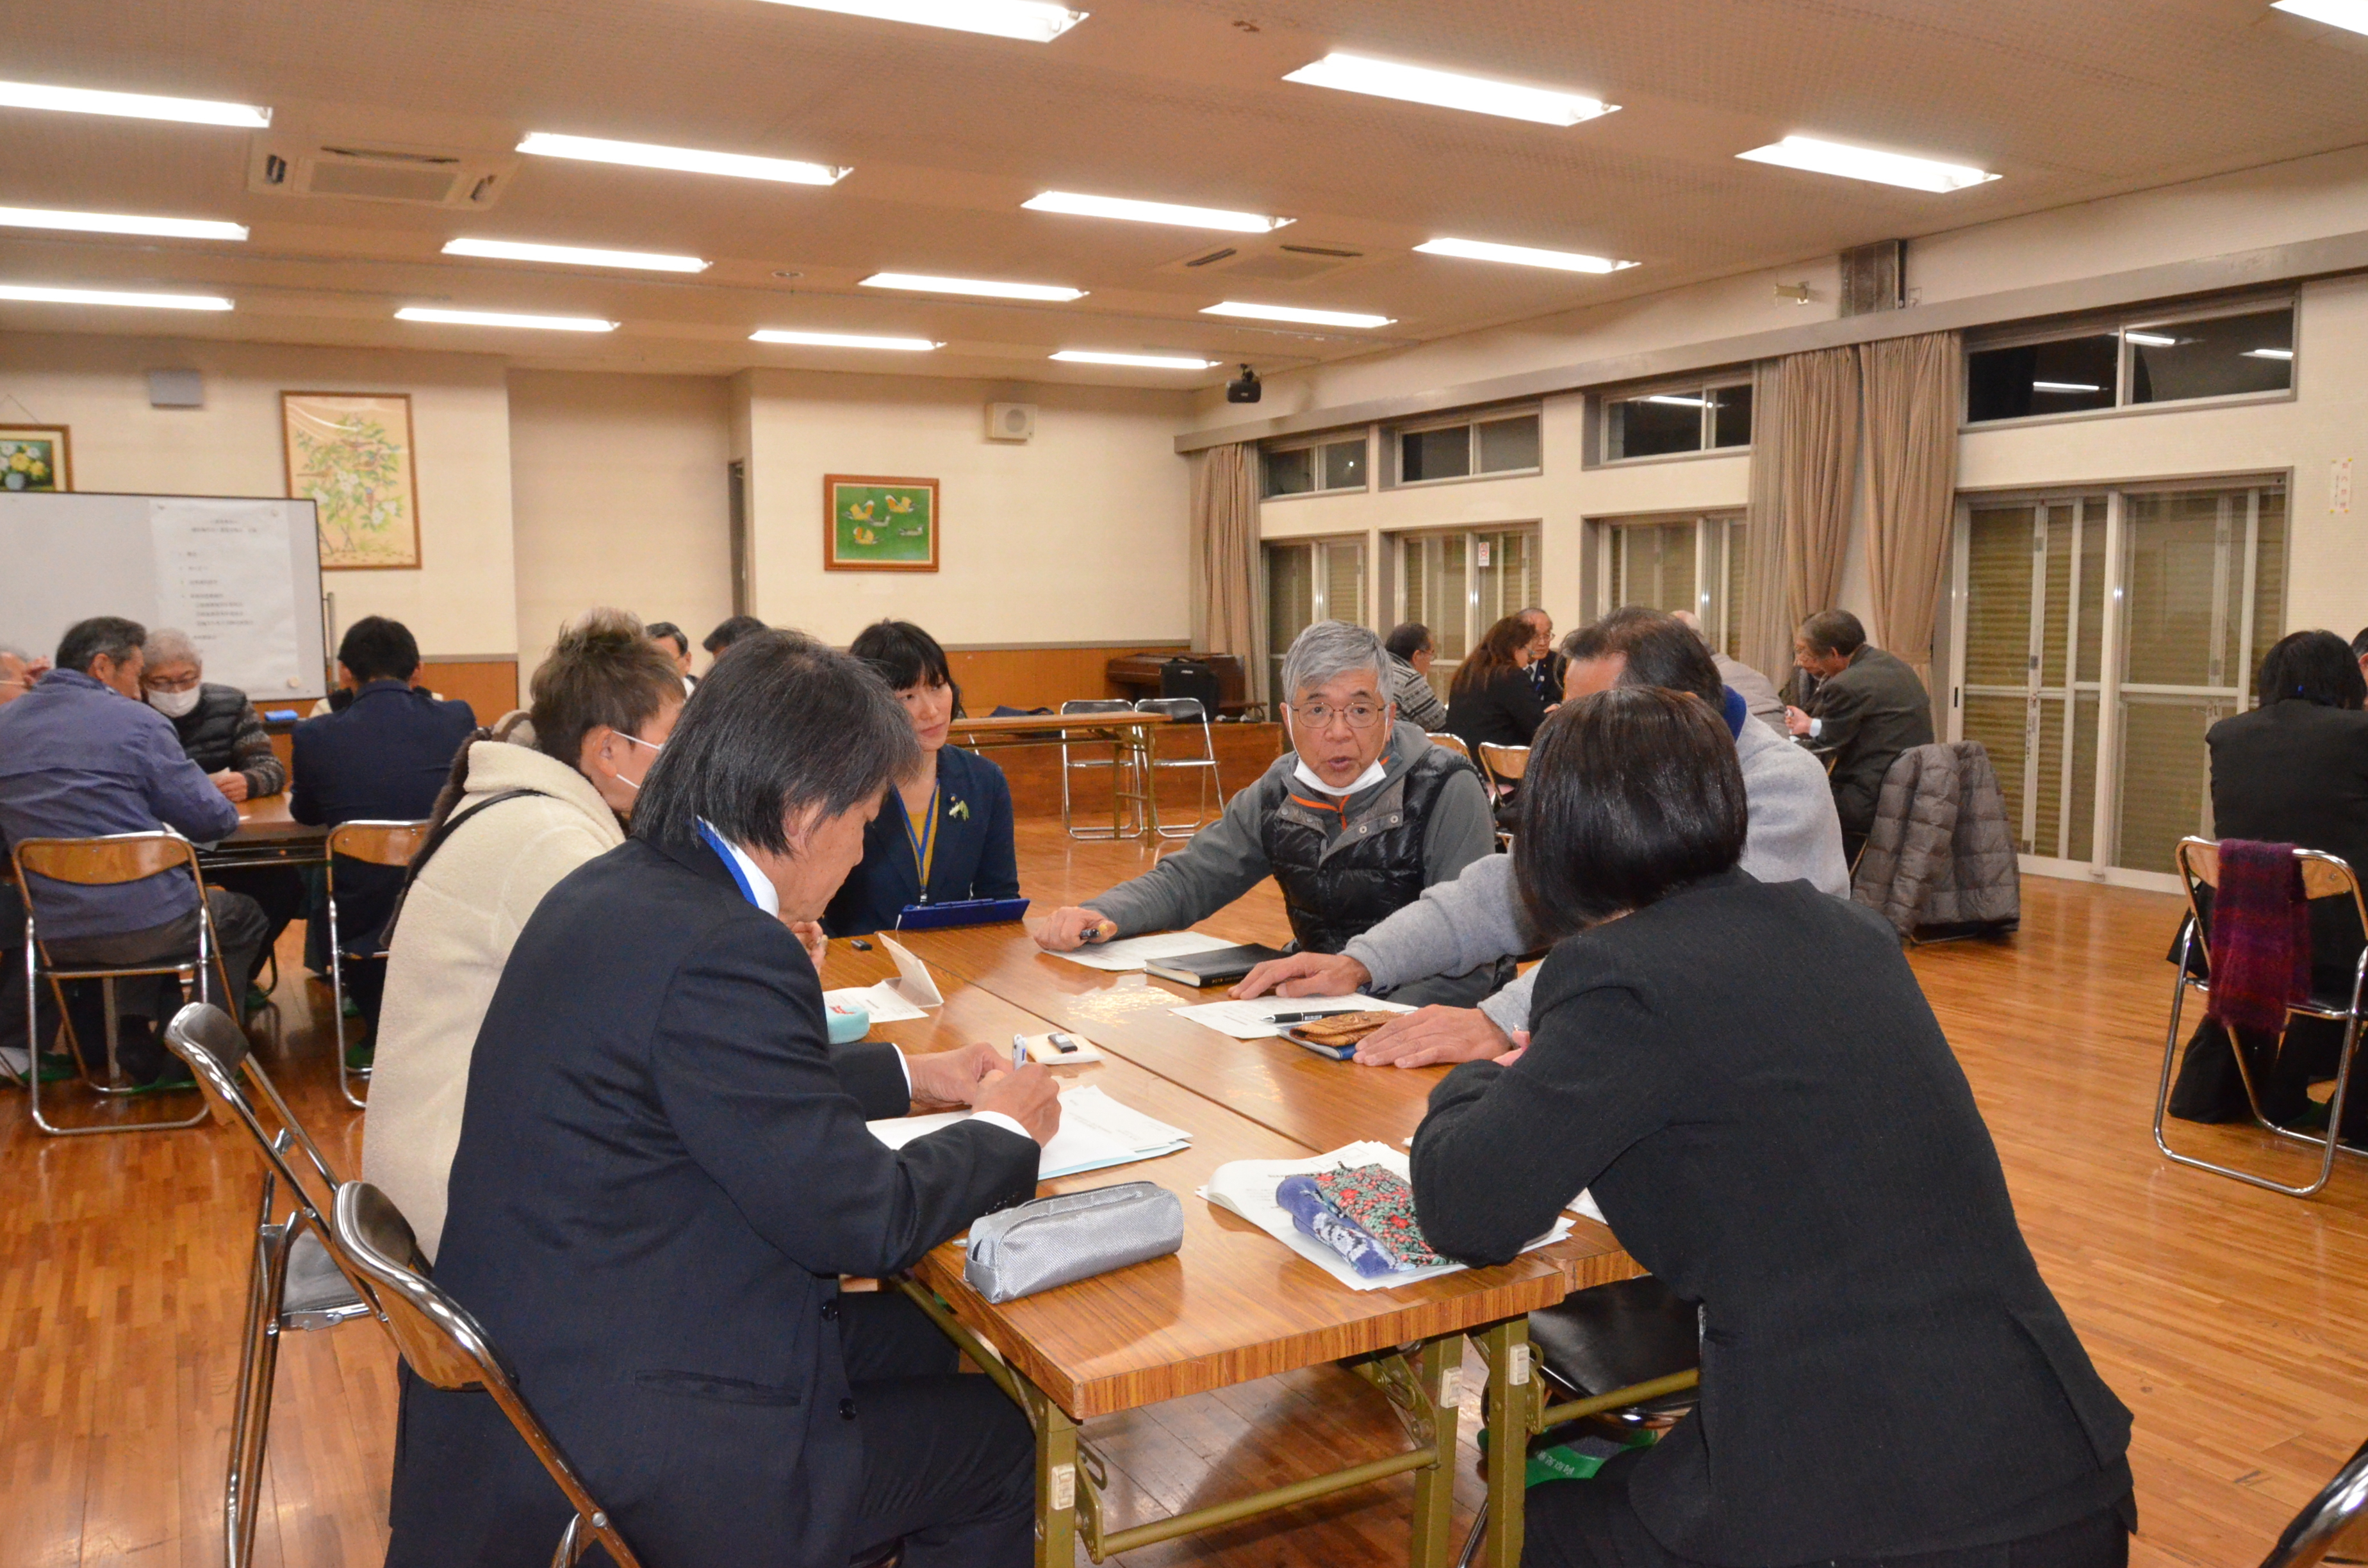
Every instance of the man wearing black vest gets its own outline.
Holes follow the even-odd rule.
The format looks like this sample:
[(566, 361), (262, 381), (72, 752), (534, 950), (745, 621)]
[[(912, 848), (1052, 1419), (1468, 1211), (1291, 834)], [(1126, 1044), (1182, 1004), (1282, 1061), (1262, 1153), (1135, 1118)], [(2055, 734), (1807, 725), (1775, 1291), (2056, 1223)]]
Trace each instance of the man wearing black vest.
[(1788, 728), (1819, 752), (1836, 755), (1830, 780), (1843, 833), (1845, 858), (1853, 866), (1873, 825), (1884, 779), (1901, 752), (1935, 742), (1930, 699), (1924, 684), (1905, 661), (1868, 642), (1861, 622), (1849, 611), (1827, 610), (1807, 618), (1795, 636), (1795, 665), (1819, 682), (1804, 706), (1786, 709)]
[[(1282, 893), (1298, 949), (1328, 954), (1494, 850), (1494, 825), (1485, 790), (1469, 764), (1432, 745), (1418, 728), (1396, 720), (1386, 650), (1371, 630), (1324, 620), (1301, 632), (1283, 661), (1286, 721), (1293, 747), (1256, 783), (1233, 798), (1222, 818), (1143, 876), (1109, 890), (1084, 906), (1057, 909), (1035, 934), (1040, 944), (1056, 952), (1133, 934), (1186, 927), (1224, 907), (1271, 874)], [(1473, 1006), (1499, 983), (1496, 965), (1461, 975), (1434, 977), (1405, 987), (1392, 996), (1413, 1005)]]

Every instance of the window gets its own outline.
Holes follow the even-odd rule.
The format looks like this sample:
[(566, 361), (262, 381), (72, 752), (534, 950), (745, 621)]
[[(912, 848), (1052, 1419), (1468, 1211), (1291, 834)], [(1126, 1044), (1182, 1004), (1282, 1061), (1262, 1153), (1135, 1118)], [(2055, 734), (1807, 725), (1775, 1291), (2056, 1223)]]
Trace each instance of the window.
[(1392, 623), (1418, 622), (1430, 629), (1435, 654), (1429, 679), (1444, 701), (1456, 667), (1495, 620), (1539, 602), (1541, 583), (1535, 525), (1395, 534), (1388, 539), (1395, 587)]
[(1610, 462), (1749, 447), (1751, 437), (1751, 385), (1747, 381), (1715, 385), (1691, 385), (1603, 400), (1601, 460)]
[(1532, 411), (1395, 431), (1393, 435), (1397, 452), (1396, 484), (1407, 484), (1500, 474), (1535, 472), (1542, 468), (1541, 415)]
[(1365, 543), (1362, 538), (1270, 542), (1265, 546), (1269, 655), (1269, 689), (1277, 702), (1284, 699), (1280, 686), (1282, 659), (1295, 637), (1316, 620), (1335, 619), (1365, 625)]
[(1668, 520), (1616, 520), (1599, 524), (1600, 574), (1595, 614), (1630, 606), (1695, 613), (1712, 647), (1735, 657), (1740, 647), (1739, 604), (1746, 570), (1746, 521), (1738, 515), (1714, 515)]
[(1354, 437), (1264, 450), (1262, 498), (1346, 491), (1360, 491), (1367, 488), (1367, 439), (1362, 434)]
[(2138, 318), (2118, 326), (1974, 348), (1967, 354), (1966, 421), (1979, 423), (2075, 414), (2175, 402), (2279, 394), (2294, 387), (2294, 305), (2287, 301), (2272, 307), (2240, 307), (2217, 313)]

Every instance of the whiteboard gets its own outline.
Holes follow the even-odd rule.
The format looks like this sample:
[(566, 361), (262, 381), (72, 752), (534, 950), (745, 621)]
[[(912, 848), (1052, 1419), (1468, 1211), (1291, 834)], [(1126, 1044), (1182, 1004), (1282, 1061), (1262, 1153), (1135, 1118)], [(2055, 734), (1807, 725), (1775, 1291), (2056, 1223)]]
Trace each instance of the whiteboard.
[(205, 679), (238, 687), (264, 705), (323, 697), (325, 665), (317, 528), (313, 501), (299, 499), (0, 492), (0, 642), (47, 654), (68, 627), (90, 616), (112, 615), (187, 631), (204, 653)]

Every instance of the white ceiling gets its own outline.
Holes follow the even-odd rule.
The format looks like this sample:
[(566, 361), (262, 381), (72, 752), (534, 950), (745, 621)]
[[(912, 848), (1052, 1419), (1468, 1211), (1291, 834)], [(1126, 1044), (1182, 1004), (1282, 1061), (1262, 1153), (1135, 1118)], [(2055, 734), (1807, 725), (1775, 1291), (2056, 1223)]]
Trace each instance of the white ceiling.
[[(1279, 369), (1763, 267), (2368, 141), (2368, 40), (2271, 12), (2257, 0), (1697, 0), (1679, 6), (1541, 0), (1084, 0), (1091, 18), (1046, 45), (734, 0), (5, 0), (7, 79), (271, 105), (270, 133), (0, 108), (0, 204), (233, 219), (253, 228), (245, 244), (0, 233), (0, 281), (211, 288), (238, 301), (224, 317), (0, 302), (0, 329), (94, 331), (505, 352), (529, 363), (715, 372), (754, 364), (1180, 387), (1224, 377), (1047, 363), (1053, 348), (1184, 352)], [(502, 159), (529, 128), (853, 165), (827, 189), (527, 158), (486, 212), (249, 191), (254, 137), (448, 149)], [(1602, 119), (1562, 129), (1285, 84), (1281, 74), (1337, 48), (1582, 91), (1624, 107)], [(1364, 259), (1294, 282), (1180, 267), (1240, 237), (1019, 210), (1043, 187), (1271, 212), (1298, 220), (1267, 242), (1360, 251)], [(1979, 165), (2004, 177), (1954, 195), (1928, 195), (1736, 161), (1735, 153), (1794, 131)], [(458, 234), (699, 254), (716, 265), (689, 279), (439, 256)], [(1067, 306), (944, 301), (854, 287), (881, 268), (1070, 284), (1092, 293)], [(1605, 278), (1415, 255), (1409, 247), (1437, 233), (1619, 256), (1643, 264)], [(402, 303), (606, 316), (624, 326), (601, 337), (395, 323)], [(1381, 333), (1258, 326), (1195, 314), (1226, 297), (1395, 315)], [(930, 357), (751, 345), (757, 326), (929, 335), (949, 345)]]

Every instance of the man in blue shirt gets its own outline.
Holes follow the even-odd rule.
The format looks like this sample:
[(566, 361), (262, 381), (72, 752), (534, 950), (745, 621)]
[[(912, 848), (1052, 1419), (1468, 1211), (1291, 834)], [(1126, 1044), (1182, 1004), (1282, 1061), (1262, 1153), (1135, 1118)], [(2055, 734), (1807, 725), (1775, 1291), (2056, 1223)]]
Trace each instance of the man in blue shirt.
[[(477, 727), (467, 702), (439, 699), (411, 684), (421, 664), (416, 640), (401, 622), (372, 615), (356, 622), (342, 638), (337, 655), (340, 678), (355, 694), (345, 709), (306, 721), (293, 733), (290, 814), (300, 823), (328, 827), (353, 821), (415, 821), (428, 818), (455, 757)], [(356, 953), (374, 953), (404, 878), (402, 869), (341, 858), (334, 869), (337, 895), (337, 920), (347, 991), (365, 1019), (365, 1036), (350, 1053), (353, 1066), (365, 1065), (372, 1051), (384, 980), (384, 960), (352, 958)]]
[[(172, 723), (141, 699), (143, 627), (121, 618), (99, 617), (71, 626), (58, 646), (55, 669), (21, 698), (0, 708), (0, 835), (11, 843), (40, 837), (85, 837), (170, 828), (195, 841), (221, 840), (238, 827), (237, 811), (183, 751)], [(183, 871), (171, 871), (127, 883), (87, 887), (33, 877), (25, 892), (51, 960), (65, 967), (131, 966), (194, 956), (200, 923), (195, 882)], [(187, 1075), (152, 1032), (180, 1002), (171, 980), (118, 980), (119, 1008), (127, 1019), (117, 1059), (126, 1074), (142, 1084)], [(206, 896), (227, 978), (227, 994), (214, 998), (236, 1012), (259, 953), (267, 923), (259, 905), (244, 895), (212, 888)], [(68, 1016), (89, 1068), (104, 1070), (104, 998), (97, 982), (68, 986)]]

